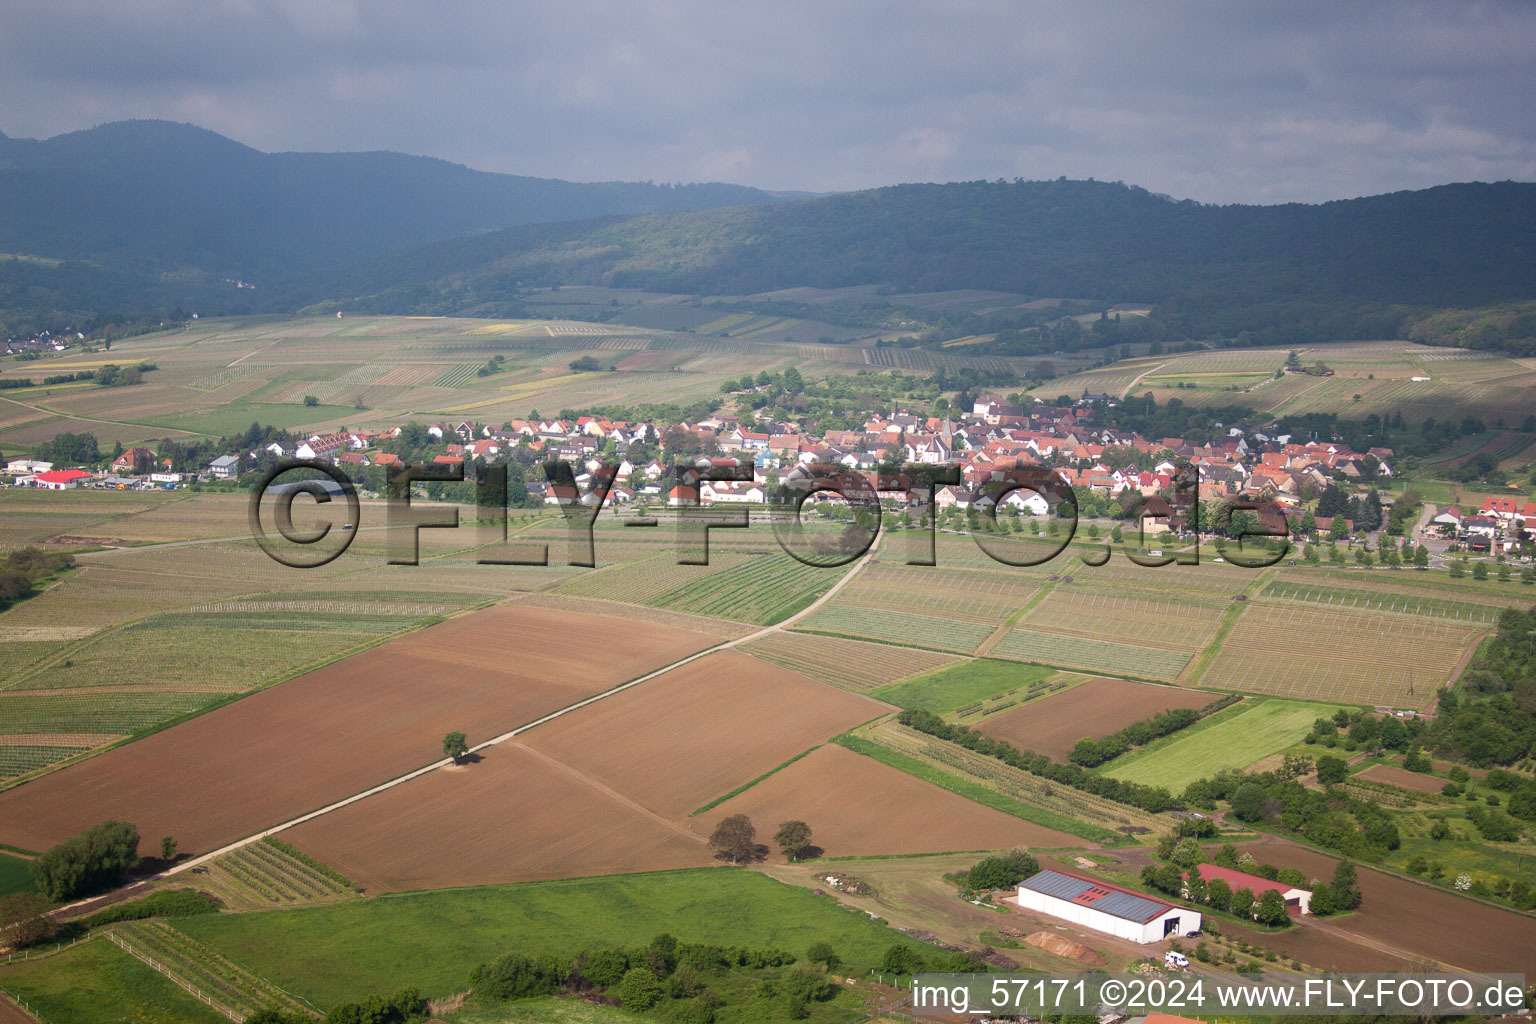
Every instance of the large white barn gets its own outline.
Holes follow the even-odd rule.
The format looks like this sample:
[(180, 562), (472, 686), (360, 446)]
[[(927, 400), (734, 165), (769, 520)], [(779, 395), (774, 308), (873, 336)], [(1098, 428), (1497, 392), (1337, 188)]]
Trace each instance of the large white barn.
[(1201, 929), (1201, 913), (1097, 880), (1048, 869), (1021, 882), (1016, 898), (1019, 905), (1099, 931), (1140, 943), (1153, 943), (1168, 937), (1192, 935)]

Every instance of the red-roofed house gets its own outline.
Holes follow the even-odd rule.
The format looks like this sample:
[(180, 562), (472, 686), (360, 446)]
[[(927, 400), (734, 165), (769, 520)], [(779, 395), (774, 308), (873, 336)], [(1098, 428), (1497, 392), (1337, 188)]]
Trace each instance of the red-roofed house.
[(1294, 916), (1310, 913), (1311, 891), (1234, 869), (1226, 868), (1209, 863), (1202, 863), (1197, 866), (1201, 877), (1207, 884), (1214, 879), (1220, 878), (1228, 884), (1234, 892), (1242, 888), (1251, 889), (1256, 899), (1271, 889), (1278, 892), (1286, 904), (1288, 913)]

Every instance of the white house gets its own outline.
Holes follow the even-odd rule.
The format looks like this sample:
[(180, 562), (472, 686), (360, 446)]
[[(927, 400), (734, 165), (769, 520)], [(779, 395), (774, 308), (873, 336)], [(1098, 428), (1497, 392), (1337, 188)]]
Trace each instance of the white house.
[(1020, 906), (1138, 943), (1154, 943), (1166, 938), (1186, 936), (1200, 931), (1202, 916), (1199, 912), (1104, 882), (1047, 869), (1021, 882), (1015, 900)]
[(6, 473), (14, 475), (45, 473), (53, 470), (53, 463), (45, 461), (38, 461), (25, 458), (16, 458), (8, 461), (6, 465)]
[(1035, 516), (1044, 516), (1048, 514), (1050, 506), (1046, 498), (1036, 491), (1019, 488), (1009, 492), (1002, 498), (1002, 505), (1007, 508), (1015, 509), (1024, 514)]
[(700, 486), (699, 490), (701, 502), (705, 504), (726, 503), (741, 503), (760, 504), (765, 501), (765, 493), (762, 487), (754, 483), (742, 481), (705, 481)]

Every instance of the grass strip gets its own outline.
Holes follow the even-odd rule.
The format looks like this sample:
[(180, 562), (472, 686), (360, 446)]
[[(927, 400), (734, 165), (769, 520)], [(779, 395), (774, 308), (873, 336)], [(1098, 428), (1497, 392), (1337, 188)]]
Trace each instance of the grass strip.
[(980, 804), (1034, 824), (1068, 833), (1090, 841), (1112, 843), (1124, 839), (1117, 833), (1021, 802), (980, 785), (957, 777), (909, 756), (868, 740), (845, 733), (834, 738), (835, 743)]

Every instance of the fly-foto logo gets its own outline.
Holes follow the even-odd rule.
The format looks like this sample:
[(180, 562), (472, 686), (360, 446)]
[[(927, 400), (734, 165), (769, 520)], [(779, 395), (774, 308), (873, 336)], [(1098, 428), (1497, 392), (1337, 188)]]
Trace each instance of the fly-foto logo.
[[(909, 465), (894, 473), (864, 473), (831, 464), (802, 463), (785, 472), (754, 509), (735, 502), (709, 502), (709, 496), (746, 485), (759, 486), (750, 461), (705, 459), (673, 467), (662, 514), (636, 514), (622, 518), (624, 528), (660, 528), (666, 519), (677, 532), (677, 564), (707, 565), (711, 530), (751, 528), (753, 511), (768, 525), (782, 551), (806, 565), (835, 568), (859, 559), (873, 546), (888, 510), (903, 515), (906, 565), (936, 566), (940, 511), (955, 507), (962, 476), (957, 466)], [(1040, 566), (1072, 548), (1088, 566), (1103, 566), (1114, 553), (1111, 545), (1077, 541), (1080, 502), (1071, 485), (1046, 466), (1026, 466), (997, 471), (963, 489), (965, 505), (978, 527), (964, 530), (990, 559), (1007, 566)], [(361, 527), (361, 503), (351, 479), (330, 463), (309, 460), (284, 462), (265, 474), (252, 494), (248, 515), (254, 539), (271, 558), (293, 568), (316, 568), (344, 554)], [(1199, 475), (1188, 465), (1176, 473), (1170, 495), (1151, 494), (1124, 508), (1123, 522), (1139, 542), (1125, 557), (1144, 567), (1199, 563)], [(467, 483), (463, 464), (391, 466), (386, 482), (384, 524), (389, 564), (418, 565), (421, 529), (461, 529), (459, 506), (411, 500), (416, 484)], [(597, 566), (595, 523), (612, 495), (619, 468), (608, 463), (581, 474), (564, 460), (542, 463), (548, 503), (556, 506), (566, 527), (564, 563), (585, 567)], [(473, 546), (481, 551), (478, 564), (533, 566), (551, 565), (549, 543), (509, 540), (506, 465), (483, 466), (473, 480), (475, 514)], [(1286, 522), (1272, 502), (1227, 504), (1227, 511), (1249, 512), (1249, 522), (1234, 534), (1239, 556), (1231, 562), (1248, 568), (1272, 565), (1285, 555), (1288, 544), (1261, 553), (1243, 549), (1244, 538), (1287, 538)], [(344, 501), (344, 521), (301, 528), (294, 524), (294, 503), (303, 494), (317, 507)], [(1045, 538), (1010, 537), (998, 518), (1005, 507), (1048, 523)], [(848, 510), (836, 520), (808, 526), (805, 510), (836, 501)]]

